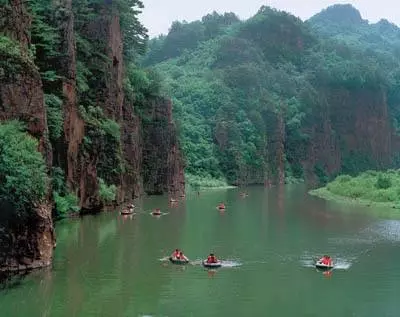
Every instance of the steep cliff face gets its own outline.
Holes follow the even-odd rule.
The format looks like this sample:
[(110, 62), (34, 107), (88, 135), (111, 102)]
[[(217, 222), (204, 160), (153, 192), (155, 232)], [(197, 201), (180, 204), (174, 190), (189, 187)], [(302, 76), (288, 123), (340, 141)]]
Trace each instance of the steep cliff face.
[(12, 211), (5, 204), (1, 204), (2, 214), (0, 225), (0, 271), (17, 271), (38, 268), (50, 265), (52, 261), (53, 251), (55, 244), (55, 237), (53, 227), (53, 221), (51, 215), (52, 206), (43, 204), (34, 209), (32, 214), (21, 224), (21, 220), (11, 215)]
[(305, 173), (308, 179), (316, 181), (315, 172), (315, 166), (319, 165), (327, 175), (334, 175), (341, 171), (349, 172), (352, 168), (351, 164), (364, 164), (363, 168), (386, 168), (391, 166), (394, 153), (399, 150), (399, 137), (395, 135), (389, 116), (385, 92), (378, 90), (371, 90), (363, 89), (351, 92), (345, 89), (330, 89), (325, 91), (327, 104), (324, 111), (319, 114), (319, 123), (312, 126), (310, 131), (311, 141), (309, 145), (307, 158), (303, 162)]
[(125, 68), (123, 54), (123, 36), (120, 25), (120, 18), (111, 7), (105, 6), (100, 10), (104, 13), (96, 20), (91, 22), (86, 29), (85, 34), (92, 39), (97, 40), (106, 39), (103, 53), (107, 56), (105, 76), (97, 80), (97, 84), (101, 89), (102, 93), (98, 95), (97, 105), (101, 107), (106, 118), (114, 120), (120, 126), (120, 137), (117, 141), (92, 147), (92, 152), (86, 152), (93, 162), (93, 166), (110, 158), (106, 148), (113, 148), (112, 159), (115, 165), (121, 166), (121, 170), (110, 175), (103, 164), (97, 171), (92, 170), (92, 176), (101, 176), (110, 184), (118, 185), (117, 202), (129, 201), (139, 196), (144, 192), (152, 194), (158, 194), (168, 192), (179, 195), (183, 194), (184, 186), (182, 160), (177, 139), (177, 134), (172, 117), (172, 107), (170, 102), (159, 98), (149, 101), (150, 109), (146, 116), (150, 122), (145, 124), (135, 113), (135, 104), (127, 100), (124, 95), (123, 82), (125, 74)]
[(167, 192), (172, 196), (176, 197), (184, 194), (184, 185), (183, 162), (180, 153), (175, 124), (172, 120), (172, 104), (169, 99), (157, 98), (152, 100), (150, 106), (145, 115), (147, 119), (143, 123), (143, 175), (144, 191), (149, 194), (159, 194)]
[(0, 88), (1, 103), (0, 106), (0, 120), (18, 119), (27, 123), (28, 131), (40, 141), (40, 150), (43, 154), (49, 167), (51, 166), (52, 158), (51, 146), (48, 137), (47, 118), (41, 79), (39, 74), (28, 54), (28, 45), (30, 44), (29, 31), (31, 23), (31, 19), (24, 4), (16, 0), (11, 0), (10, 5), (2, 8), (1, 14), (5, 14), (1, 27), (3, 32), (12, 39), (19, 43), (21, 68), (16, 68), (14, 73), (8, 74), (9, 76), (2, 77), (2, 82)]
[(118, 122), (121, 122), (123, 111), (122, 106), (123, 108), (124, 95), (123, 86), (124, 70), (122, 37), (120, 25), (120, 20), (118, 15), (112, 14), (106, 23), (108, 31), (107, 38), (108, 38), (107, 49), (107, 55), (111, 62), (109, 63), (107, 72), (106, 85), (105, 96), (106, 94), (105, 108), (105, 112), (107, 116), (112, 118)]
[[(123, 106), (124, 102), (123, 80), (124, 76), (123, 46), (119, 15), (111, 14), (107, 23), (108, 34), (107, 55), (110, 61), (108, 65), (107, 76), (105, 83), (105, 95), (106, 99), (104, 105), (105, 114), (117, 122), (121, 128), (121, 142), (117, 145), (116, 150), (122, 157), (122, 152), (124, 148), (123, 142), (126, 137), (124, 137), (124, 133), (131, 133), (131, 124), (127, 121), (124, 120)], [(112, 180), (117, 185), (119, 185), (119, 189), (117, 197), (117, 201), (122, 202), (125, 198), (129, 200), (133, 198), (133, 195), (126, 195), (125, 181), (128, 180), (123, 171)], [(130, 159), (131, 169), (135, 170), (135, 161)], [(131, 116), (131, 118), (134, 127), (135, 125), (135, 118)], [(124, 124), (129, 124), (125, 132)], [(121, 157), (120, 164), (124, 164)]]
[[(6, 12), (6, 16), (1, 17), (3, 23), (1, 31), (9, 37), (15, 40), (19, 48), (20, 56), (14, 56), (14, 72), (10, 74), (8, 69), (3, 70), (7, 75), (1, 77), (0, 90), (0, 121), (17, 119), (27, 124), (28, 132), (39, 140), (39, 150), (43, 155), (50, 169), (52, 161), (52, 154), (51, 145), (48, 139), (47, 117), (41, 79), (39, 74), (28, 54), (28, 45), (30, 44), (29, 31), (31, 20), (26, 10), (24, 2), (13, 0), (2, 9), (1, 13)], [(7, 218), (0, 226), (5, 232), (3, 237), (9, 242), (1, 244), (2, 248), (0, 259), (0, 266), (6, 265), (10, 269), (16, 269), (22, 264), (26, 267), (33, 267), (51, 264), (53, 246), (55, 239), (51, 214), (52, 208), (47, 202), (33, 210), (28, 220), (24, 220), (17, 226), (11, 225)], [(8, 52), (2, 52), (2, 57)]]
[[(9, 0), (0, 9), (0, 32), (2, 43), (0, 47), (0, 120), (17, 119), (26, 123), (29, 133), (39, 140), (39, 149), (46, 159), (49, 176), (53, 165), (65, 171), (66, 190), (60, 182), (62, 174), (52, 181), (62, 195), (73, 193), (78, 197), (82, 212), (95, 212), (101, 210), (102, 204), (99, 193), (99, 178), (118, 187), (117, 202), (130, 201), (144, 193), (144, 185), (153, 193), (170, 192), (177, 196), (183, 194), (184, 185), (182, 160), (172, 115), (172, 107), (169, 101), (158, 98), (151, 99), (151, 120), (167, 122), (159, 130), (153, 125), (147, 126), (135, 111), (134, 91), (129, 91), (130, 99), (125, 99), (123, 86), (125, 75), (123, 35), (117, 4), (111, 3), (81, 5), (70, 0), (56, 0), (51, 2), (51, 7), (43, 7), (37, 2), (29, 3), (29, 11), (24, 2)], [(50, 264), (55, 243), (49, 187), (48, 200), (41, 205), (35, 205), (25, 220), (10, 206), (1, 201), (0, 226), (0, 267), (9, 270), (38, 267)], [(147, 179), (144, 175), (148, 162), (152, 162), (153, 156), (147, 157), (148, 152), (157, 153), (157, 178)], [(51, 111), (51, 131), (61, 131), (52, 135), (54, 153), (49, 138), (46, 108)], [(57, 109), (57, 103), (45, 106), (44, 91), (55, 100), (60, 100), (61, 106)], [(32, 44), (37, 44), (49, 40), (35, 57), (38, 67), (33, 61), (35, 53)], [(32, 43), (30, 37), (32, 18), (41, 14), (43, 19), (32, 27)], [(40, 26), (54, 33), (44, 39)], [(145, 135), (156, 135), (150, 141)]]
[(366, 90), (366, 89), (350, 92), (343, 89), (339, 90), (333, 90), (328, 96), (329, 102), (336, 105), (335, 112), (332, 111), (331, 119), (335, 130), (344, 140), (347, 149), (365, 154), (369, 154), (372, 160), (376, 162), (378, 166), (386, 166), (390, 164), (393, 152), (391, 146), (394, 133), (388, 113), (388, 109), (385, 92), (380, 90)]
[(141, 129), (141, 122), (139, 118), (133, 114), (133, 105), (126, 101), (123, 106), (122, 137), (121, 135), (123, 156), (126, 163), (126, 170), (122, 177), (122, 181), (118, 197), (118, 201), (128, 201), (134, 198), (136, 198), (143, 194), (142, 162)]
[(81, 146), (84, 135), (84, 122), (80, 117), (77, 105), (76, 78), (76, 53), (74, 27), (74, 16), (72, 10), (72, 0), (61, 0), (59, 6), (64, 8), (62, 19), (59, 26), (62, 36), (61, 46), (60, 49), (63, 53), (61, 61), (61, 71), (64, 75), (62, 82), (62, 92), (64, 97), (63, 112), (64, 118), (63, 133), (64, 139), (61, 146), (57, 148), (59, 164), (65, 168), (66, 180), (68, 190), (76, 194), (80, 199), (80, 205), (84, 207), (89, 207), (86, 202), (86, 197), (92, 195), (85, 192), (89, 189), (86, 185), (86, 179), (81, 171), (86, 171), (88, 168), (85, 159), (80, 151)]

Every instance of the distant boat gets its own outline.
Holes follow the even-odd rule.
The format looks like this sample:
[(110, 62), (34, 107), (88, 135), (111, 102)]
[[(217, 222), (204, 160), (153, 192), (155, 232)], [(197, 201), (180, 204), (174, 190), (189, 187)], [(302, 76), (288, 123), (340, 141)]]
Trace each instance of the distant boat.
[(134, 213), (134, 208), (128, 208), (130, 209), (125, 209), (121, 211), (121, 215), (130, 215)]
[(225, 210), (226, 208), (225, 204), (221, 203), (217, 206), (217, 209), (221, 210)]
[(152, 214), (154, 216), (160, 216), (161, 214), (161, 210), (158, 208), (154, 210), (153, 209)]

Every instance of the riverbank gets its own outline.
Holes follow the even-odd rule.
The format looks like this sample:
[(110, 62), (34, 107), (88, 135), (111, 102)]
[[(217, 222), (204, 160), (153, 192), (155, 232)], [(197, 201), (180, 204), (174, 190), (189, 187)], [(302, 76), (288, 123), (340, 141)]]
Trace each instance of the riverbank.
[(356, 198), (352, 198), (338, 195), (332, 193), (325, 187), (309, 191), (309, 194), (326, 200), (344, 204), (357, 205), (367, 207), (379, 207), (396, 209), (400, 209), (400, 202), (374, 202), (370, 200)]
[(310, 191), (309, 194), (328, 200), (333, 201), (350, 204), (355, 204), (370, 207), (382, 207), (396, 209), (400, 209), (400, 172), (395, 170), (390, 170), (385, 172), (367, 171), (355, 177), (344, 175), (339, 176), (333, 181), (329, 183), (324, 187)]

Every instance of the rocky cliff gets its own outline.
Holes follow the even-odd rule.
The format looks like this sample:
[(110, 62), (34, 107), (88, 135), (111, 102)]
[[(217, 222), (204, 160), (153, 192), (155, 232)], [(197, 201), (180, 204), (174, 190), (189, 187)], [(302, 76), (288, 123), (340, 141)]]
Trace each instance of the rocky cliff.
[[(95, 8), (103, 13), (96, 19), (91, 21), (85, 28), (83, 34), (92, 41), (103, 41), (104, 46), (100, 46), (103, 54), (107, 57), (103, 65), (105, 70), (103, 78), (96, 78), (96, 87), (100, 88), (101, 93), (97, 94), (97, 104), (102, 110), (106, 118), (115, 121), (120, 129), (120, 134), (113, 142), (104, 137), (101, 142), (91, 148), (92, 152), (88, 155), (95, 161), (101, 161), (97, 164), (98, 170), (92, 175), (103, 178), (110, 184), (114, 184), (118, 186), (117, 202), (130, 201), (144, 193), (153, 194), (171, 193), (180, 195), (184, 192), (183, 163), (172, 116), (172, 104), (167, 98), (152, 98), (145, 102), (150, 106), (150, 113), (144, 113), (146, 117), (150, 116), (145, 123), (135, 111), (135, 103), (125, 98), (124, 89), (125, 68), (123, 40), (120, 17), (112, 7), (105, 5)], [(103, 163), (108, 160), (112, 160), (114, 165), (120, 166), (120, 170), (109, 174), (107, 168)], [(155, 173), (158, 177), (149, 177), (149, 173)], [(96, 190), (89, 196), (94, 197)], [(160, 121), (168, 123), (159, 125)], [(113, 148), (112, 154), (108, 151)], [(153, 168), (148, 168), (151, 163)]]
[(172, 118), (172, 104), (170, 100), (161, 98), (157, 98), (150, 102), (150, 106), (146, 114), (147, 120), (142, 125), (144, 133), (143, 142), (143, 180), (145, 192), (149, 194), (160, 194), (167, 191), (172, 197), (178, 197), (184, 194), (184, 184), (183, 163), (176, 132), (176, 128)]
[[(98, 212), (104, 204), (99, 194), (99, 177), (109, 185), (117, 185), (117, 193), (114, 203), (131, 201), (145, 192), (152, 194), (170, 193), (174, 195), (182, 195), (184, 190), (183, 163), (172, 115), (171, 103), (167, 98), (156, 97), (151, 100), (151, 122), (145, 125), (140, 115), (136, 113), (134, 100), (126, 100), (124, 92), (125, 66), (123, 40), (125, 35), (122, 30), (119, 12), (111, 2), (87, 4), (75, 3), (71, 0), (53, 0), (52, 5), (34, 12), (36, 2), (28, 3), (10, 0), (0, 10), (1, 17), (0, 34), (14, 43), (13, 51), (1, 50), (0, 95), (0, 120), (18, 119), (27, 123), (28, 132), (39, 140), (39, 150), (47, 161), (49, 177), (54, 168), (62, 169), (65, 176), (65, 193), (76, 194), (82, 212)], [(15, 269), (50, 265), (55, 241), (52, 216), (51, 193), (50, 189), (47, 201), (36, 207), (28, 219), (23, 220), (13, 216), (12, 206), (0, 205), (9, 211), (9, 216), (2, 218), (1, 233), (0, 267)], [(45, 10), (43, 20), (50, 31), (55, 31), (53, 42), (45, 43), (58, 53), (52, 55), (47, 51), (36, 50), (36, 57), (34, 46), (41, 43), (32, 42), (29, 35), (32, 21)], [(50, 142), (47, 118), (47, 108), (44, 101), (44, 91), (62, 101), (59, 116), (62, 120), (61, 135)], [(34, 64), (52, 68), (53, 79), (41, 80), (47, 69), (42, 69)], [(148, 177), (146, 173), (156, 173), (158, 177)], [(155, 167), (156, 171), (149, 170), (150, 165)], [(130, 95), (134, 95), (136, 91), (129, 91)], [(54, 184), (60, 179), (52, 179)], [(166, 124), (158, 125), (162, 120)], [(37, 35), (34, 40), (41, 40)]]
[(355, 164), (362, 165), (362, 169), (375, 168), (386, 168), (391, 166), (394, 155), (399, 149), (399, 139), (392, 125), (388, 110), (386, 92), (382, 90), (361, 89), (350, 91), (346, 89), (332, 89), (325, 89), (326, 103), (323, 111), (319, 113), (319, 123), (313, 125), (309, 131), (312, 136), (311, 141), (306, 151), (308, 157), (303, 162), (304, 170), (309, 179), (315, 180), (315, 166), (319, 166), (326, 175), (334, 175), (340, 172), (351, 172)]
[[(0, 121), (16, 119), (25, 122), (29, 133), (39, 140), (39, 151), (44, 155), (49, 171), (52, 163), (52, 151), (48, 136), (47, 117), (40, 75), (28, 53), (30, 42), (29, 32), (31, 19), (22, 1), (13, 0), (1, 9), (1, 32), (15, 41), (17, 56), (12, 56), (10, 51), (1, 51), (0, 57), (1, 61), (9, 61), (12, 57), (15, 63), (1, 64), (0, 87)], [(13, 215), (13, 208), (4, 203), (0, 203), (2, 216), (0, 223), (0, 268), (5, 268), (11, 270), (17, 270), (21, 268), (30, 268), (49, 265), (51, 262), (55, 240), (51, 213), (52, 209), (49, 203), (45, 202), (34, 207), (28, 219), (18, 224), (18, 218)]]

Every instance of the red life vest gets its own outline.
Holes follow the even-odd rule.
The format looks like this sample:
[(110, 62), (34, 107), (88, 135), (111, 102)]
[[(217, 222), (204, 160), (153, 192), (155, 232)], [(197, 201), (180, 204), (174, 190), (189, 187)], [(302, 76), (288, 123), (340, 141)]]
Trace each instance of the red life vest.
[(330, 265), (331, 263), (331, 259), (326, 257), (324, 257), (321, 262), (325, 265)]

